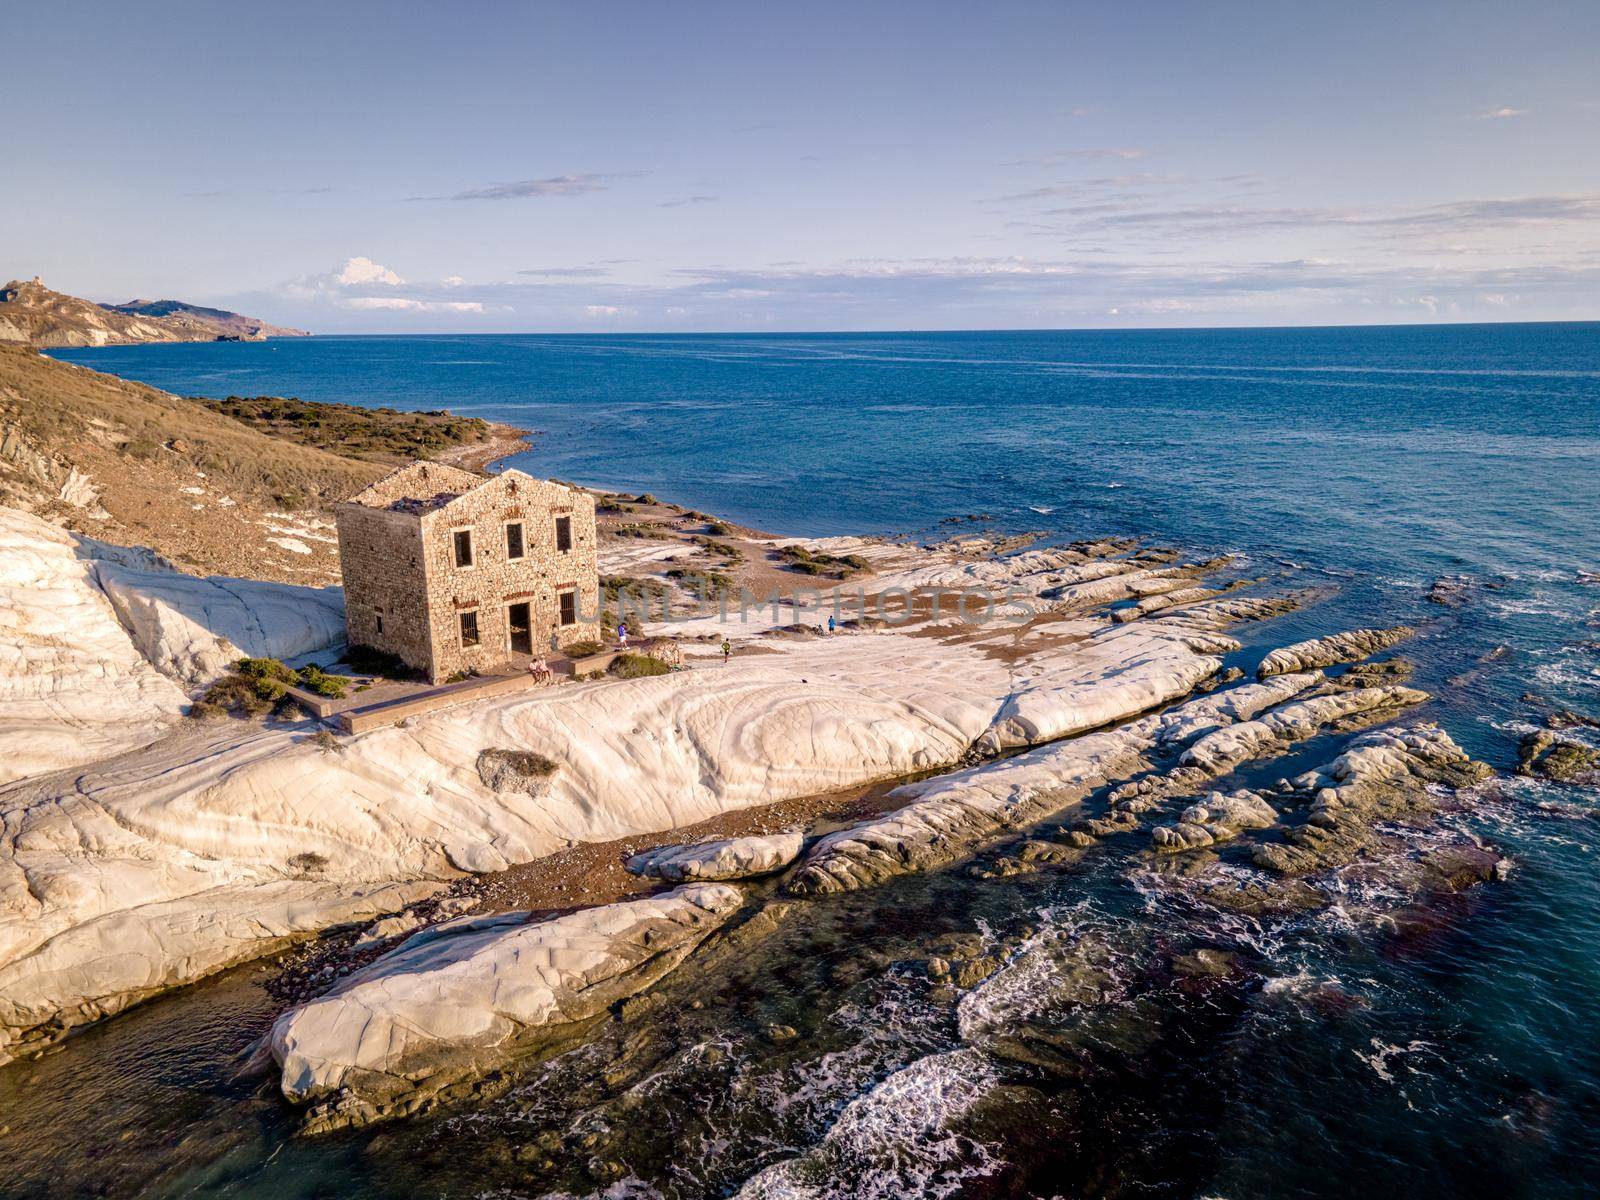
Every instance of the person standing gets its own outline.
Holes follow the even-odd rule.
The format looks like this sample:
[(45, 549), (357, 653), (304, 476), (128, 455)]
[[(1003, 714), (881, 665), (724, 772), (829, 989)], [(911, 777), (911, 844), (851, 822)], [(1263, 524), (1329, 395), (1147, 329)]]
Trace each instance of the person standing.
[(829, 615), (827, 623), (827, 630), (830, 635), (836, 632), (837, 626), (835, 615)]
[(723, 656), (724, 666), (728, 665), (731, 654), (731, 642), (725, 637), (721, 644), (721, 648)]
[(618, 625), (618, 638), (619, 648), (625, 650), (627, 646), (628, 636), (628, 630), (625, 622)]

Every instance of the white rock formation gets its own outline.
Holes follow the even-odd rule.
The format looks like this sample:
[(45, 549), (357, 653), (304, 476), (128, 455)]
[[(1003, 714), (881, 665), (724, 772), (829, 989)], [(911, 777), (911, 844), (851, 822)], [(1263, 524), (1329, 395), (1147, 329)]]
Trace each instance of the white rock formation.
[(732, 880), (770, 874), (785, 868), (797, 858), (804, 844), (803, 832), (793, 831), (773, 835), (755, 836), (661, 847), (635, 855), (626, 862), (626, 869), (632, 873), (676, 882)]
[(0, 784), (44, 772), (101, 759), (155, 740), (184, 707), (187, 697), (138, 654), (93, 578), (95, 564), (85, 557), (81, 541), (39, 519), (16, 510), (0, 508)]
[[(342, 754), (325, 754), (303, 730), (249, 726), (205, 727), (93, 768), (19, 782), (4, 799), (4, 837), (0, 844), (0, 994), (24, 987), (30, 999), (0, 1019), (0, 1055), (34, 1023), (57, 1029), (97, 1018), (118, 1004), (109, 985), (88, 996), (81, 978), (57, 967), (70, 947), (81, 975), (98, 974), (110, 944), (100, 932), (118, 921), (136, 928), (157, 905), (190, 906), (183, 934), (141, 939), (126, 974), (142, 996), (150, 978), (180, 982), (248, 952), (230, 912), (251, 910), (255, 890), (301, 879), (310, 860), (320, 881), (367, 889), (402, 880), (441, 880), (541, 857), (575, 840), (604, 840), (691, 824), (736, 808), (829, 791), (956, 762), (1000, 718), (1019, 737), (1047, 736), (1112, 721), (1179, 694), (1217, 665), (1179, 640), (1138, 631), (1136, 624), (1010, 662), (965, 642), (887, 633), (787, 643), (729, 666), (519, 693), (433, 713), (344, 741)], [(478, 769), (482, 751), (507, 747), (532, 752), (560, 766), (542, 795), (490, 789)], [(324, 889), (299, 896), (306, 925), (334, 895)], [(47, 971), (31, 960), (54, 940), (63, 938)], [(328, 920), (348, 917), (334, 905)]]
[(215, 680), (242, 656), (291, 659), (343, 646), (345, 634), (342, 591), (335, 587), (318, 589), (278, 583), (221, 577), (198, 578), (174, 571), (143, 570), (104, 561), (96, 565), (95, 577), (139, 651), (162, 672), (190, 688)]
[(338, 1094), (339, 1099), (321, 1119), (323, 1127), (411, 1108), (462, 1074), (475, 1073), (529, 1044), (530, 1037), (597, 1016), (616, 1001), (639, 992), (663, 976), (739, 908), (740, 890), (724, 884), (697, 884), (658, 896), (579, 911), (550, 921), (531, 924), (526, 913), (456, 920), (421, 932), (340, 983), (329, 994), (290, 1010), (275, 1022), (270, 1038), (271, 1052), (282, 1067), (281, 1091), (294, 1102), (314, 1101)]
[(1197, 731), (1251, 716), (1311, 685), (1316, 677), (1305, 675), (1242, 686), (1185, 702), (1170, 712), (1148, 716), (1122, 726), (1050, 745), (1012, 758), (902, 787), (892, 794), (913, 799), (902, 807), (826, 837), (815, 845), (789, 887), (802, 894), (827, 893), (872, 885), (892, 876), (933, 866), (956, 858), (986, 837), (1032, 824), (1106, 784), (1132, 775), (1150, 765), (1144, 755), (1157, 748), (1169, 750)]
[(1420, 704), (1428, 699), (1427, 693), (1403, 686), (1380, 686), (1324, 695), (1282, 706), (1258, 719), (1218, 730), (1203, 737), (1183, 754), (1180, 761), (1184, 766), (1198, 766), (1215, 775), (1234, 765), (1264, 755), (1275, 746), (1304, 739), (1321, 727), (1336, 721), (1376, 711)]
[(1283, 672), (1300, 671), (1361, 660), (1413, 635), (1416, 630), (1403, 626), (1390, 629), (1357, 629), (1299, 643), (1273, 650), (1258, 667), (1258, 676), (1262, 677)]
[(1201, 848), (1233, 839), (1242, 830), (1272, 828), (1278, 821), (1277, 811), (1256, 793), (1245, 789), (1228, 794), (1213, 792), (1204, 803), (1188, 806), (1175, 825), (1156, 827), (1152, 832), (1152, 844), (1159, 852), (1173, 852)]

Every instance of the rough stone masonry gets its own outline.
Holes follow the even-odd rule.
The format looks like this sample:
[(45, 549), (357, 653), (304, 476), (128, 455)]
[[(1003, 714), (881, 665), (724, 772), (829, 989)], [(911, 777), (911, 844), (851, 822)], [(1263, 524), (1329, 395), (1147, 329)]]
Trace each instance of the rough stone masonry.
[(512, 470), (489, 477), (434, 462), (418, 462), (394, 471), (335, 508), (349, 643), (392, 653), (436, 683), (460, 673), (492, 666), (520, 653), (545, 654), (554, 647), (599, 638), (599, 592), (594, 499), (577, 489)]

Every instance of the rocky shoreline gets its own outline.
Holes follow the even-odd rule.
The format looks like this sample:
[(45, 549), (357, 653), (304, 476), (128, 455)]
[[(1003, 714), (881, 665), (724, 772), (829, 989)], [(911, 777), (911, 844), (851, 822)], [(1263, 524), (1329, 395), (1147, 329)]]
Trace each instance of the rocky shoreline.
[[(683, 978), (760, 951), (768, 939), (910, 877), (957, 877), (990, 889), (1107, 869), (1219, 914), (1288, 922), (1329, 907), (1346, 870), (1384, 871), (1390, 908), (1506, 876), (1510, 864), (1490, 847), (1439, 833), (1441, 807), (1469, 805), (1489, 774), (1437, 727), (1408, 714), (1428, 702), (1400, 660), (1369, 661), (1412, 630), (1352, 630), (1285, 645), (1242, 664), (1237, 629), (1281, 618), (1318, 599), (1232, 576), (1229, 559), (1194, 561), (1122, 540), (1025, 549), (969, 538), (933, 548), (822, 539), (806, 543), (809, 555), (870, 555), (863, 591), (907, 590), (907, 618), (817, 635), (805, 616), (737, 628), (726, 667), (702, 616), (651, 628), (682, 645), (688, 669), (660, 677), (590, 683), (445, 712), (325, 747), (296, 722), (176, 730), (164, 739), (18, 779), (5, 787), (0, 882), (0, 1056), (32, 1056), (73, 1030), (236, 963), (340, 929), (283, 994), (292, 999), (257, 1055), (311, 1133), (483, 1101), (544, 1056), (653, 1008), (656, 992), (683, 994)], [(963, 1063), (1002, 1078), (1015, 1062), (1056, 1063), (1020, 1026), (987, 1012), (997, 995), (1048, 960), (1053, 1004), (1122, 994), (1106, 968), (1109, 943), (1024, 933), (975, 953), (932, 940), (922, 966), (932, 995), (960, 1011)], [(58, 587), (104, 624), (102, 641), (142, 667), (174, 716), (185, 684), (205, 677), (224, 642), (171, 635), (188, 594), (63, 570)], [(494, 882), (585, 843), (628, 838), (627, 868), (643, 881), (577, 906), (493, 912)], [(1012, 624), (951, 621), (921, 597), (976, 584), (1004, 589), (1030, 611)], [(1160, 967), (1169, 977), (1238, 989), (1251, 977), (1238, 948), (1197, 943)], [(650, 834), (773, 807), (796, 814), (783, 829), (652, 848)], [(914, 777), (869, 801), (873, 814), (833, 828), (806, 799)], [(482, 756), (517, 751), (555, 764), (537, 790), (483, 776)], [(671, 587), (667, 557), (649, 560), (626, 532), (608, 542), (613, 564)], [(1320, 767), (1268, 784), (1253, 778), (1277, 759), (1326, 742), (1332, 751)], [(837, 1153), (827, 1140), (799, 1159), (750, 1180), (750, 1196)], [(110, 704), (84, 670), (85, 723), (144, 719)], [(789, 544), (743, 531), (741, 553)], [(780, 1021), (765, 1037), (795, 1036)]]

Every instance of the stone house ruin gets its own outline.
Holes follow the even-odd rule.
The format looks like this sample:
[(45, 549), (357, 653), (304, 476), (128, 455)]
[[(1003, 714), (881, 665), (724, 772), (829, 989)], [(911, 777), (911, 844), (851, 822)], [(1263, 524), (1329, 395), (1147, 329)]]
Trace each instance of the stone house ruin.
[(335, 507), (349, 644), (392, 653), (436, 683), (460, 673), (503, 663), (517, 654), (549, 654), (553, 647), (600, 638), (595, 500), (586, 493), (512, 469), (491, 477), (433, 462), (418, 462), (396, 470)]

